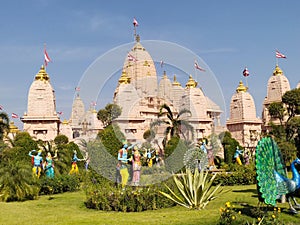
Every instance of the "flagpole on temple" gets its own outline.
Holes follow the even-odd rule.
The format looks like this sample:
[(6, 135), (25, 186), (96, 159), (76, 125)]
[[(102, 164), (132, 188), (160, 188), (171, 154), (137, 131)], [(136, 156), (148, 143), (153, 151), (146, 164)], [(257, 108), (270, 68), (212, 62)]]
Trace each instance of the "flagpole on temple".
[(46, 47), (46, 43), (44, 43), (44, 63), (43, 63), (44, 65), (45, 71), (47, 66), (46, 64), (47, 64), (45, 57)]
[(197, 72), (196, 64), (197, 62), (195, 58), (194, 63), (194, 67), (195, 79), (199, 78), (196, 76), (198, 75)]
[(134, 41), (136, 41), (136, 28), (138, 25), (138, 23), (135, 17), (133, 18), (134, 32)]
[(248, 89), (248, 80), (247, 79), (249, 78), (246, 78), (250, 75), (248, 70), (246, 66), (245, 69), (243, 71), (243, 75), (245, 78), (246, 82), (246, 86)]

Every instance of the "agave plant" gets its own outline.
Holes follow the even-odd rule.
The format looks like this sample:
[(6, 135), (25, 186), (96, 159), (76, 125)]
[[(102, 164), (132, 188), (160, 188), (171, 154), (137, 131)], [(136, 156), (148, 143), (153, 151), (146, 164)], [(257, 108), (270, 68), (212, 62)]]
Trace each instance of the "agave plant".
[(208, 175), (208, 171), (204, 172), (202, 169), (200, 172), (196, 169), (194, 173), (189, 169), (187, 169), (185, 174), (182, 173), (180, 176), (175, 174), (173, 177), (174, 181), (179, 192), (177, 195), (170, 187), (166, 185), (167, 189), (171, 192), (169, 193), (171, 194), (160, 191), (161, 194), (178, 204), (187, 208), (192, 209), (196, 209), (200, 210), (205, 208), (207, 204), (218, 196), (223, 190), (220, 188), (221, 184), (214, 186), (212, 184), (215, 178), (216, 174), (214, 174), (209, 180)]

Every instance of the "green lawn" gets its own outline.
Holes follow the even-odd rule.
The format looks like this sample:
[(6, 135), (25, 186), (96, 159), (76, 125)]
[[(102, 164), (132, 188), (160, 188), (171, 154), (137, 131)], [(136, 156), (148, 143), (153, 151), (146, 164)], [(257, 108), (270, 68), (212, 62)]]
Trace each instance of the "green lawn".
[[(246, 186), (225, 187), (231, 190), (213, 201), (202, 211), (190, 210), (178, 206), (172, 208), (136, 213), (106, 212), (87, 209), (84, 205), (85, 195), (82, 191), (71, 193), (67, 193), (55, 195), (53, 199), (49, 200), (49, 196), (42, 196), (37, 200), (32, 201), (8, 203), (0, 202), (0, 223), (5, 225), (14, 224), (33, 225), (37, 224), (41, 225), (52, 224), (58, 225), (63, 224), (109, 224), (107, 225), (117, 224), (158, 225), (166, 224), (167, 225), (182, 225), (186, 224), (191, 225), (202, 225), (216, 224), (219, 218), (220, 213), (219, 209), (224, 206), (225, 202), (229, 201), (237, 207), (241, 207), (242, 212), (247, 211), (247, 207), (255, 207), (258, 202), (255, 185), (250, 185)], [(300, 213), (294, 216), (287, 214), (287, 210), (288, 204), (277, 204), (282, 208), (281, 219), (288, 224), (300, 224)], [(249, 222), (253, 222), (253, 218), (249, 218)]]

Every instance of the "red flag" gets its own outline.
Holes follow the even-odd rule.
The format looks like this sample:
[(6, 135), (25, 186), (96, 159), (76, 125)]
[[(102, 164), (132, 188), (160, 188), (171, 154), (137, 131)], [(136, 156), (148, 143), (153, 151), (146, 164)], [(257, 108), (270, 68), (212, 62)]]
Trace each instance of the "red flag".
[(276, 51), (276, 58), (286, 58), (286, 56), (278, 51), (277, 49)]
[(80, 87), (75, 87), (75, 91), (80, 91)]
[(205, 70), (199, 66), (196, 60), (195, 60), (194, 64), (195, 68), (201, 71), (205, 72)]
[(134, 62), (138, 61), (134, 56), (129, 53), (128, 54), (127, 56), (129, 61), (133, 61)]
[(64, 112), (61, 111), (57, 112), (59, 115), (63, 115), (63, 113)]
[(18, 115), (14, 113), (12, 113), (11, 116), (13, 118), (18, 118)]
[(133, 23), (134, 27), (137, 27), (139, 25), (136, 19), (137, 18), (133, 18)]
[(95, 101), (92, 101), (91, 104), (92, 106), (96, 106), (97, 105)]
[(44, 50), (44, 61), (46, 67), (50, 61), (51, 63), (51, 60), (46, 50), (46, 47)]
[(3, 106), (1, 104), (0, 106), (0, 110), (3, 110)]
[(245, 69), (243, 71), (243, 75), (244, 77), (248, 77), (250, 75), (248, 70), (246, 66)]

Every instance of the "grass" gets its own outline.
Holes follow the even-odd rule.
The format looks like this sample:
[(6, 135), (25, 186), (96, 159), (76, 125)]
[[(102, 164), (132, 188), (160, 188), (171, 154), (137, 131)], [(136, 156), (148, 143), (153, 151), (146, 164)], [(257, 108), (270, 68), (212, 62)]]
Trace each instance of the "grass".
[[(126, 224), (150, 225), (154, 224), (167, 225), (212, 225), (217, 223), (220, 215), (219, 207), (223, 207), (228, 200), (237, 207), (241, 208), (242, 216), (248, 218), (249, 222), (253, 222), (253, 218), (248, 217), (242, 213), (247, 212), (251, 207), (255, 207), (258, 202), (255, 185), (248, 185), (246, 186), (241, 186), (225, 187), (231, 190), (210, 203), (205, 209), (200, 211), (194, 210), (189, 210), (185, 208), (177, 206), (172, 208), (136, 213), (107, 212), (88, 209), (84, 206), (85, 195), (83, 191), (53, 195), (52, 199), (47, 196), (41, 196), (38, 200), (21, 202), (16, 202), (8, 203), (0, 202), (0, 223), (5, 225), (16, 224), (30, 225), (41, 224), (45, 225), (50, 224), (60, 225), (61, 224), (105, 224), (110, 225), (117, 224), (128, 225)], [(300, 224), (300, 214), (292, 216), (287, 213), (288, 203), (280, 203), (277, 205), (283, 209), (279, 218), (287, 223), (285, 224)]]

